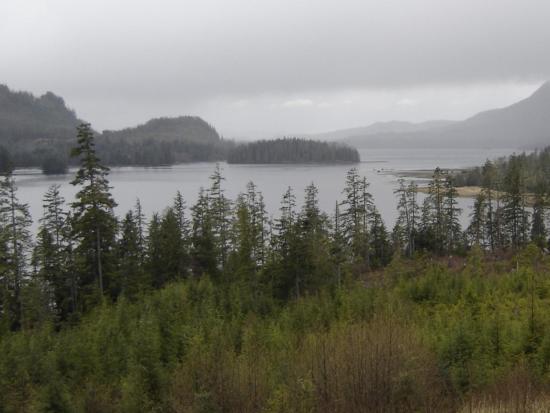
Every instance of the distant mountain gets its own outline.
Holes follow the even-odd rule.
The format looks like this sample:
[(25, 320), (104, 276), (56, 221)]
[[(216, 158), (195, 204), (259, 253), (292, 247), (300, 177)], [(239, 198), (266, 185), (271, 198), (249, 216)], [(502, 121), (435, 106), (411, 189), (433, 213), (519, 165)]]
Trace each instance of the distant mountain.
[(496, 148), (533, 148), (546, 146), (550, 141), (550, 82), (546, 82), (529, 97), (505, 108), (491, 110), (482, 112), (463, 121), (437, 125), (437, 122), (431, 127), (424, 130), (386, 131), (356, 135), (349, 135), (343, 138), (345, 142), (358, 147), (368, 148), (381, 147), (389, 148), (394, 147), (426, 148), (439, 147), (458, 148), (462, 147), (475, 148), (487, 147)]
[[(74, 111), (69, 109), (62, 98), (50, 92), (38, 97), (26, 92), (11, 91), (6, 85), (0, 85), (0, 150), (8, 154), (12, 164), (18, 167), (41, 166), (45, 164), (67, 163), (69, 150), (74, 146), (76, 139), (76, 127), (83, 121), (78, 118)], [(117, 131), (108, 130), (96, 136), (97, 149), (103, 162), (110, 165), (152, 165), (171, 164), (176, 162), (218, 160), (225, 159), (227, 151), (234, 145), (221, 139), (214, 127), (198, 117), (182, 116), (183, 117), (153, 119), (142, 125)]]
[(429, 121), (417, 123), (402, 121), (397, 121), (377, 122), (368, 126), (362, 127), (352, 128), (317, 134), (307, 135), (307, 137), (323, 140), (334, 140), (349, 139), (353, 137), (362, 137), (381, 134), (392, 133), (398, 133), (423, 131), (431, 129), (450, 125), (456, 122), (455, 121), (445, 120), (432, 120), (434, 121)]

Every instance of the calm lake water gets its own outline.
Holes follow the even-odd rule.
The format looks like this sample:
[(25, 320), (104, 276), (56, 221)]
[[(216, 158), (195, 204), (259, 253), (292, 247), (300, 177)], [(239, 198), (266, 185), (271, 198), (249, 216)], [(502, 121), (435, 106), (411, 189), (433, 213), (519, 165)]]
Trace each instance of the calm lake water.
[[(313, 181), (319, 189), (319, 201), (322, 209), (332, 213), (336, 202), (342, 200), (342, 190), (344, 186), (346, 173), (352, 166), (348, 165), (231, 165), (221, 162), (226, 193), (232, 200), (245, 189), (247, 182), (253, 181), (264, 196), (268, 212), (277, 217), (281, 198), (289, 185), (295, 190), (298, 206), (302, 202), (304, 188)], [(367, 177), (376, 204), (389, 228), (393, 226), (396, 216), (396, 199), (393, 191), (398, 186), (396, 172), (433, 169), (437, 166), (444, 168), (460, 168), (480, 165), (488, 158), (492, 159), (511, 154), (514, 150), (473, 149), (469, 150), (414, 150), (378, 149), (361, 151), (361, 163), (355, 165), (361, 174)], [(112, 168), (110, 175), (113, 196), (118, 204), (116, 212), (120, 217), (135, 204), (137, 197), (141, 201), (144, 212), (149, 216), (154, 212), (161, 211), (171, 203), (177, 191), (181, 191), (189, 207), (195, 202), (200, 187), (209, 187), (209, 177), (215, 169), (215, 163), (193, 163), (164, 167), (150, 168), (134, 167)], [(42, 213), (42, 197), (51, 184), (60, 184), (62, 194), (68, 202), (73, 200), (76, 190), (70, 183), (73, 174), (50, 176), (43, 175), (37, 170), (18, 170), (15, 175), (20, 200), (29, 204), (35, 227)], [(460, 199), (460, 204), (463, 209), (463, 222), (466, 222), (471, 209), (472, 199)]]

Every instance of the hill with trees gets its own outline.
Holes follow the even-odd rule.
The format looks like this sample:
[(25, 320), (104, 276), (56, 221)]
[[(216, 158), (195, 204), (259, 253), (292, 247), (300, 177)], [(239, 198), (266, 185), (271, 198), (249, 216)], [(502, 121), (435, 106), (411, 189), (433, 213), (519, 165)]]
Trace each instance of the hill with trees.
[(543, 251), (548, 248), (547, 203), (531, 214), (524, 204), (517, 168), (511, 167), (502, 196), (496, 194), (487, 169), (483, 202), (472, 209), (469, 228), (461, 229), (453, 177), (438, 167), (434, 172), (426, 198), (420, 203), (416, 185), (402, 180), (396, 192), (398, 219), (392, 231), (388, 231), (369, 192), (369, 182), (353, 168), (347, 173), (344, 192), (330, 215), (320, 210), (316, 185), (306, 187), (303, 206), (298, 210), (292, 187), (283, 193), (279, 216), (268, 219), (261, 192), (251, 181), (234, 201), (225, 195), (221, 168), (213, 170), (209, 189), (201, 189), (197, 202), (188, 209), (180, 192), (163, 212), (145, 218), (139, 202), (122, 217), (114, 216), (107, 169), (98, 159), (92, 129), (85, 123), (78, 128), (77, 146), (72, 151), (80, 166), (72, 183), (78, 192), (68, 204), (54, 184), (44, 196), (44, 209), (35, 243), (31, 236), (28, 206), (20, 201), (12, 174), (6, 173), (0, 186), (0, 247), (3, 255), (0, 270), (0, 404), (2, 411), (133, 412), (197, 412), (212, 411), (245, 412), (482, 411), (538, 411), (550, 403), (550, 317), (545, 309), (550, 305), (550, 258)]
[[(69, 162), (69, 152), (74, 143), (76, 128), (82, 121), (78, 119), (74, 111), (67, 108), (63, 99), (49, 92), (40, 97), (34, 97), (31, 93), (11, 91), (7, 86), (0, 85), (0, 146), (7, 155), (10, 164), (16, 167), (41, 167), (47, 173), (60, 173), (65, 171)], [(232, 143), (221, 139), (215, 129), (199, 117), (183, 116), (182, 117), (153, 119), (142, 125), (117, 131), (96, 132), (96, 143), (99, 156), (109, 165), (167, 165), (179, 162), (222, 160), (226, 158), (228, 150), (232, 147)]]
[(142, 125), (117, 131), (105, 130), (97, 139), (99, 156), (109, 165), (167, 165), (176, 163), (198, 161), (213, 161), (226, 159), (228, 151), (234, 146), (232, 142), (221, 139), (214, 127), (198, 117), (183, 116), (175, 118), (159, 118), (151, 120)]
[(262, 164), (277, 163), (356, 163), (360, 161), (359, 153), (356, 149), (345, 145), (297, 138), (284, 138), (280, 139), (256, 141), (239, 145), (229, 152), (228, 159), (228, 163)]

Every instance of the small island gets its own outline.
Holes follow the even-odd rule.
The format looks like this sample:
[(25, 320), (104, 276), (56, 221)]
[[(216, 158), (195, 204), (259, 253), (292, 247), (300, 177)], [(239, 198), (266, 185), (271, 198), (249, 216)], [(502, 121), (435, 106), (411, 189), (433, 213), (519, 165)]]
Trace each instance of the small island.
[(360, 157), (357, 149), (341, 144), (297, 138), (281, 138), (272, 140), (264, 140), (241, 144), (237, 146), (228, 153), (228, 163), (239, 164), (264, 164), (319, 163), (356, 163), (360, 161)]

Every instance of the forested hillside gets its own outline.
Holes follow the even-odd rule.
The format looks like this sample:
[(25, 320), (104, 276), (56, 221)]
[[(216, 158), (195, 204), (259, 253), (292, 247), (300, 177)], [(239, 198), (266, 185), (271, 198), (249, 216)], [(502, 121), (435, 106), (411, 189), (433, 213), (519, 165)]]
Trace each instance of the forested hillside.
[(295, 138), (285, 138), (281, 139), (258, 141), (239, 145), (230, 152), (228, 158), (228, 163), (247, 163), (249, 164), (260, 163), (356, 163), (360, 161), (359, 153), (356, 149), (342, 144), (331, 143)]
[[(74, 143), (74, 136), (77, 125), (81, 122), (73, 111), (67, 108), (63, 99), (49, 92), (40, 97), (34, 97), (31, 93), (11, 91), (7, 86), (0, 84), (0, 150), (5, 154), (3, 164), (9, 163), (19, 167), (41, 166), (45, 159), (54, 157), (59, 163), (66, 164), (70, 148)], [(1, 165), (3, 170), (7, 170), (5, 165)]]
[(527, 191), (534, 192), (543, 187), (550, 174), (550, 146), (528, 153), (513, 154), (509, 156), (487, 161), (485, 165), (465, 170), (455, 175), (456, 184), (460, 186), (481, 186), (483, 183), (484, 170), (491, 166), (494, 168), (496, 174), (494, 178), (500, 186), (504, 185), (506, 176), (513, 168), (517, 168), (521, 169), (521, 183)]
[(13, 177), (7, 173), (0, 187), (0, 247), (3, 252), (0, 273), (0, 404), (2, 411), (133, 412), (194, 412), (215, 411), (242, 412), (485, 411), (498, 408), (508, 411), (531, 412), (548, 405), (550, 384), (550, 319), (545, 309), (550, 303), (550, 260), (544, 251), (548, 248), (548, 198), (531, 214), (524, 201), (525, 196), (514, 169), (509, 174), (510, 184), (497, 194), (489, 181), (484, 187), (484, 197), (472, 211), (469, 228), (461, 228), (453, 176), (436, 168), (426, 198), (420, 204), (415, 184), (402, 181), (395, 197), (399, 217), (392, 231), (388, 231), (369, 192), (369, 183), (353, 168), (348, 172), (343, 193), (330, 214), (319, 210), (317, 189), (313, 183), (305, 190), (303, 207), (298, 209), (292, 187), (282, 195), (280, 214), (269, 220), (260, 191), (251, 181), (234, 201), (225, 196), (223, 171), (218, 167), (212, 172), (209, 189), (200, 191), (197, 202), (188, 209), (180, 192), (163, 212), (145, 218), (139, 202), (122, 217), (114, 216), (107, 169), (97, 156), (90, 126), (81, 124), (73, 154), (81, 164), (72, 183), (78, 191), (73, 201), (67, 204), (54, 184), (44, 196), (44, 211), (35, 243), (30, 235), (28, 207), (19, 201)]
[[(81, 122), (73, 111), (67, 108), (63, 99), (49, 92), (38, 98), (29, 93), (10, 91), (5, 85), (0, 86), (0, 167), (8, 163), (16, 167), (41, 167), (47, 173), (63, 173), (70, 161), (69, 156), (70, 148), (75, 145), (74, 138), (77, 125)], [(228, 150), (233, 146), (231, 142), (222, 140), (214, 128), (199, 117), (182, 116), (177, 118), (165, 118), (153, 119), (142, 125), (117, 131), (105, 131), (97, 136), (97, 151), (105, 163), (111, 165), (167, 165), (181, 162), (222, 160), (226, 158)]]
[(195, 161), (213, 161), (226, 159), (228, 151), (234, 146), (232, 142), (222, 140), (213, 126), (198, 117), (185, 116), (176, 118), (163, 118), (153, 119), (142, 125), (117, 131), (104, 131), (98, 139), (98, 152), (108, 165), (167, 165), (177, 163)]

